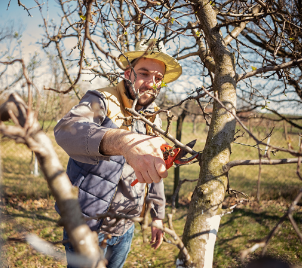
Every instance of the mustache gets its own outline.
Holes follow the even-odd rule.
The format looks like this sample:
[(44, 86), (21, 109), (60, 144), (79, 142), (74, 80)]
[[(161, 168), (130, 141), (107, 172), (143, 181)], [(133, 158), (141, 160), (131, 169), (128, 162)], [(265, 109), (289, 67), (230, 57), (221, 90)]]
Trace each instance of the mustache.
[(156, 87), (155, 89), (153, 88), (148, 88), (145, 86), (141, 87), (140, 86), (139, 90), (149, 91), (153, 91), (153, 92), (161, 89), (161, 86)]
[[(148, 90), (154, 99), (159, 95), (161, 87), (161, 85), (159, 85), (156, 89), (147, 87), (144, 85), (138, 89), (139, 90), (143, 91), (142, 93), (143, 95), (145, 91), (146, 92), (148, 93)], [(131, 95), (132, 89), (133, 84), (129, 81), (125, 80), (125, 87), (127, 92), (127, 96), (131, 99), (134, 100), (134, 96)], [(137, 89), (136, 88), (135, 91), (136, 93), (137, 91)]]

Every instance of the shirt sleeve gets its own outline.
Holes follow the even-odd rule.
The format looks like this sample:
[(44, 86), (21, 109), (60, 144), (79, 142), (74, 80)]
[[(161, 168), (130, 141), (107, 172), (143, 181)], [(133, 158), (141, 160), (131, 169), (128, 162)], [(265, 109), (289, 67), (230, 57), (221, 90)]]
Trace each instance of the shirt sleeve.
[(164, 191), (164, 186), (163, 179), (158, 183), (151, 183), (149, 189), (148, 198), (153, 202), (153, 206), (150, 212), (152, 218), (164, 219), (165, 217), (165, 207), (166, 201)]
[[(165, 217), (165, 206), (166, 202), (164, 190), (164, 186), (163, 179), (158, 183), (154, 183), (150, 184), (149, 192), (148, 197), (153, 203), (153, 206), (150, 212), (152, 218), (164, 219)], [(162, 121), (159, 116), (160, 115), (156, 115), (154, 122), (159, 128), (162, 128)]]
[(105, 103), (104, 97), (99, 91), (88, 91), (81, 100), (79, 104), (73, 107), (58, 123), (54, 129), (55, 138), (57, 143), (61, 146), (70, 157), (77, 161), (96, 165), (101, 160), (105, 160), (109, 161), (111, 157), (100, 154), (99, 147), (101, 141), (104, 135), (110, 128), (103, 127), (102, 124), (106, 118), (107, 112), (106, 101)]

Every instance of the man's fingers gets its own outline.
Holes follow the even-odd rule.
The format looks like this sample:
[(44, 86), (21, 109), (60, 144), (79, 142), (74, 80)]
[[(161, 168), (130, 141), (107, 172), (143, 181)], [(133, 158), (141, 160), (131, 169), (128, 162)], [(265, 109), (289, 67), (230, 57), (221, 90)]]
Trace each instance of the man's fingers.
[(163, 159), (163, 155), (160, 146), (166, 142), (162, 139), (157, 137), (147, 137), (144, 135), (134, 134), (133, 139), (129, 141), (125, 148), (124, 155), (128, 163), (134, 168), (137, 178), (140, 183), (156, 183), (160, 182), (161, 178), (167, 178), (168, 174), (165, 163)]
[(153, 248), (156, 249), (159, 247), (159, 242), (158, 241), (150, 246)]
[(152, 245), (152, 248), (156, 249), (155, 250), (159, 248), (161, 244), (160, 241), (158, 241)]
[(163, 240), (163, 232), (160, 232), (159, 242), (159, 246), (162, 244)]
[(169, 175), (168, 174), (165, 163), (162, 159), (161, 160), (160, 158), (155, 160), (155, 167), (158, 174), (160, 178), (165, 178)]
[(155, 236), (154, 239), (150, 242), (153, 243), (152, 248), (156, 249), (155, 250), (159, 248), (163, 241), (163, 234), (159, 229), (156, 234), (156, 242), (155, 240)]
[(152, 233), (151, 242), (151, 244), (155, 243), (156, 239), (156, 234), (155, 236), (153, 231)]
[(143, 183), (152, 183), (153, 181), (147, 171), (148, 170), (139, 171), (141, 170), (135, 170), (136, 177), (138, 181), (138, 182)]
[(147, 170), (146, 170), (142, 172), (143, 180), (144, 178), (145, 183), (152, 183), (153, 181), (149, 174)]
[(141, 173), (142, 172), (136, 171), (135, 172), (137, 180), (141, 183), (145, 183), (144, 179)]
[(157, 239), (158, 238), (154, 236), (154, 237), (151, 241), (150, 243), (152, 244), (151, 247), (155, 249), (156, 249), (159, 242)]
[(140, 183), (159, 183), (162, 177), (166, 177), (167, 173), (165, 165), (163, 160), (157, 157), (154, 161), (152, 158), (149, 158), (147, 162), (144, 158), (145, 164), (146, 165), (137, 165), (135, 171), (137, 178)]
[(153, 166), (149, 167), (147, 171), (149, 175), (152, 180), (152, 182), (157, 183), (161, 180), (161, 178), (158, 173), (156, 168), (154, 164)]

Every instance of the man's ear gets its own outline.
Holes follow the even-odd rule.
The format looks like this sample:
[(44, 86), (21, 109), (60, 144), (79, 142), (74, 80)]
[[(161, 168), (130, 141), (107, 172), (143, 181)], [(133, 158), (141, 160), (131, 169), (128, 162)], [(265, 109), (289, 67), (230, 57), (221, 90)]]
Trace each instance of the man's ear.
[(130, 73), (131, 69), (129, 68), (127, 68), (124, 72), (124, 76), (126, 79), (130, 79)]

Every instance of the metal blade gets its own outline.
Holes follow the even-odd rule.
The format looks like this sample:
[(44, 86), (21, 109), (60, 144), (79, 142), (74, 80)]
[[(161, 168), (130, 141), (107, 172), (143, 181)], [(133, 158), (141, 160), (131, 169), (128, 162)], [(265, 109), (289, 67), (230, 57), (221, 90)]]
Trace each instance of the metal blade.
[(179, 159), (174, 161), (174, 163), (178, 166), (184, 165), (190, 162), (196, 158), (198, 157), (199, 153), (195, 153), (197, 154), (190, 156), (192, 157)]
[[(178, 160), (185, 156), (187, 153), (185, 150), (181, 149), (176, 158), (174, 159), (177, 160)], [(193, 148), (195, 146), (197, 139), (196, 139), (194, 140), (193, 140), (187, 144), (185, 145), (191, 148)]]

